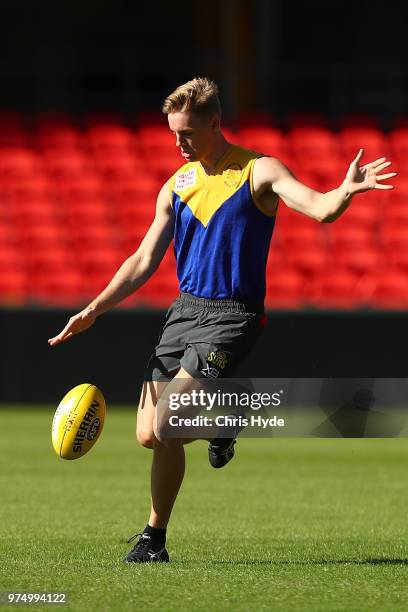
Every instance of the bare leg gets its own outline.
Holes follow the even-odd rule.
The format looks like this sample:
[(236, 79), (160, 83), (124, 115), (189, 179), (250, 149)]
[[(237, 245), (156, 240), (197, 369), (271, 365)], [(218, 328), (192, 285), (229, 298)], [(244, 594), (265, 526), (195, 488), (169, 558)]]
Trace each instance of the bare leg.
[(171, 445), (165, 445), (158, 441), (154, 444), (151, 477), (151, 510), (148, 524), (153, 527), (160, 528), (166, 528), (178, 493), (185, 473), (185, 453), (182, 440), (174, 440)]
[[(153, 455), (151, 477), (151, 510), (148, 523), (151, 527), (162, 528), (166, 527), (185, 473), (185, 456), (183, 444), (194, 440), (168, 439), (162, 442), (155, 436), (154, 424), (157, 419), (157, 405), (160, 398), (169, 383), (157, 382), (145, 382), (137, 417), (137, 439), (144, 446), (153, 450)], [(182, 369), (176, 376), (180, 379), (177, 385), (189, 386), (188, 380), (194, 385), (194, 379)]]

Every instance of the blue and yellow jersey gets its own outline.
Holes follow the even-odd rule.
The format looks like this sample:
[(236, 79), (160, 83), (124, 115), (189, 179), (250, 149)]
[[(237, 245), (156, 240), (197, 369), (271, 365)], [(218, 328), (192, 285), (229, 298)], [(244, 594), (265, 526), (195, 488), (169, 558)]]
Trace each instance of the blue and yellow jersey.
[(169, 181), (173, 211), (175, 216), (174, 245), (180, 290), (198, 297), (217, 299), (232, 299), (252, 304), (263, 303), (265, 295), (265, 271), (269, 247), (275, 221), (275, 215), (268, 214), (257, 206), (253, 198), (252, 178), (254, 162), (261, 155), (232, 144), (219, 162), (212, 175), (207, 175), (199, 162), (190, 162), (182, 166)]

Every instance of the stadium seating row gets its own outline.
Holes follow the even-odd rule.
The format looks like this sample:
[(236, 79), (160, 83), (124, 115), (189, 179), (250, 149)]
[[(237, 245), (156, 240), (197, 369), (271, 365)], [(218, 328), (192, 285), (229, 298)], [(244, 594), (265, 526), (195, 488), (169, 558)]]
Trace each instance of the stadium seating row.
[[(38, 115), (27, 125), (19, 114), (8, 114), (0, 112), (0, 304), (27, 303), (73, 305), (85, 302), (104, 286), (120, 263), (138, 247), (153, 217), (157, 192), (163, 182), (181, 163), (174, 141), (162, 118), (154, 115), (126, 125), (120, 116), (94, 114), (79, 127), (66, 115)], [(335, 224), (319, 225), (281, 205), (278, 216), (267, 273), (269, 307), (297, 308), (305, 306), (353, 308), (363, 306), (400, 307), (404, 304), (408, 269), (408, 182), (402, 170), (408, 166), (408, 123), (401, 119), (390, 133), (382, 132), (374, 118), (345, 121), (333, 132), (322, 117), (315, 117), (311, 125), (303, 116), (293, 117), (285, 132), (266, 116), (261, 124), (259, 116), (244, 120), (237, 131), (226, 130), (230, 141), (277, 156), (287, 162), (300, 179), (323, 192), (332, 188), (343, 178), (347, 165), (363, 144), (368, 158), (391, 154), (400, 174), (395, 192), (373, 192), (355, 201), (345, 216)], [(163, 306), (178, 292), (173, 259), (170, 253), (152, 280), (127, 302)]]
[[(266, 305), (275, 308), (333, 308), (350, 309), (358, 307), (389, 308), (404, 309), (408, 308), (408, 265), (403, 269), (373, 268), (371, 272), (360, 273), (347, 266), (325, 267), (316, 275), (306, 274), (294, 265), (287, 264), (267, 276), (267, 296)], [(0, 274), (0, 293), (3, 305), (20, 306), (27, 304), (64, 306), (79, 305), (88, 301), (106, 285), (110, 278), (110, 274), (102, 271), (81, 271), (77, 266), (65, 270), (63, 274), (58, 271), (32, 275), (21, 269), (14, 269), (9, 272), (3, 270)], [(174, 272), (154, 276), (138, 293), (127, 300), (124, 305), (145, 305), (164, 307), (177, 295), (177, 284)]]

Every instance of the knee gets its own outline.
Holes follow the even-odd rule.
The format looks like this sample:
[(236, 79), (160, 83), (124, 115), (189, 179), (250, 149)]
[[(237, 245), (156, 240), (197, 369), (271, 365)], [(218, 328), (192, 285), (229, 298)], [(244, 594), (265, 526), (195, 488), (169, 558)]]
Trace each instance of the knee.
[(164, 423), (160, 426), (155, 426), (153, 436), (153, 447), (157, 448), (161, 447), (167, 449), (173, 449), (178, 448), (183, 446), (183, 440), (173, 437), (169, 437), (169, 428)]
[(136, 432), (136, 436), (137, 440), (142, 446), (146, 448), (153, 449), (154, 445), (154, 434), (152, 431), (138, 430)]

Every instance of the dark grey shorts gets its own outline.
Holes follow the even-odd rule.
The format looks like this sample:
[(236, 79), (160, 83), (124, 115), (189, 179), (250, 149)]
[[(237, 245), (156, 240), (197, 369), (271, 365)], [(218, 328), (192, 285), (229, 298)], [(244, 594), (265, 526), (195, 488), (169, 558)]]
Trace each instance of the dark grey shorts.
[(255, 344), (266, 321), (263, 306), (255, 307), (231, 300), (213, 300), (195, 297), (182, 292), (166, 313), (165, 323), (156, 346), (148, 363), (144, 380), (166, 381), (173, 377), (176, 370), (182, 367), (194, 378), (206, 378), (231, 377), (236, 369)]

